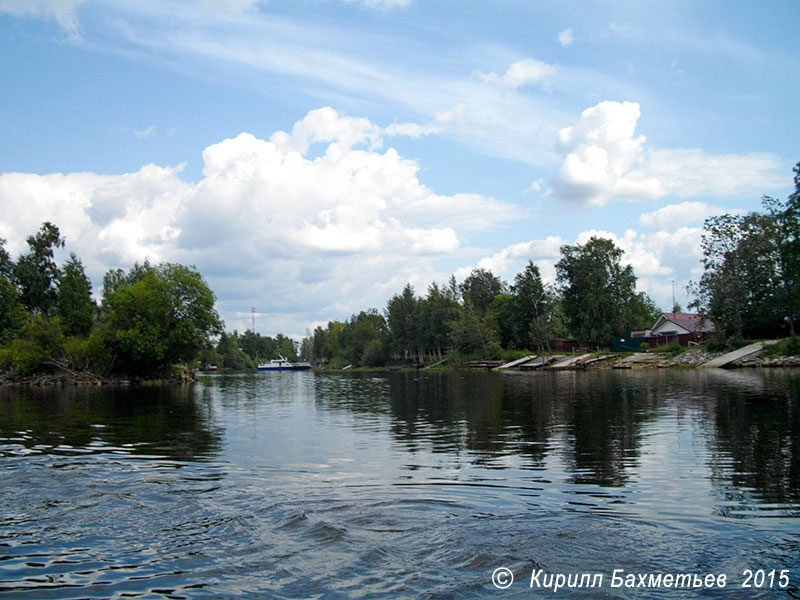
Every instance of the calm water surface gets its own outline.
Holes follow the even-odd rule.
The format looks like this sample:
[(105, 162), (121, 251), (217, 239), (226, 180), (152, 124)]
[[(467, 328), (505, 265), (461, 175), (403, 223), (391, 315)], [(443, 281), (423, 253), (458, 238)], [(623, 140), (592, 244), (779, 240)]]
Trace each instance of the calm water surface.
[[(286, 373), (207, 377), (189, 388), (0, 389), (0, 596), (14, 598), (288, 598), (659, 597), (800, 598), (800, 372), (690, 371), (345, 375)], [(636, 573), (725, 573), (729, 582), (725, 590), (641, 590), (610, 587), (613, 569)], [(546, 591), (528, 588), (533, 568), (550, 574), (604, 573), (602, 589)], [(743, 570), (788, 571), (789, 586), (742, 589)], [(502, 566), (512, 570), (516, 581), (505, 592), (492, 587), (492, 572)]]

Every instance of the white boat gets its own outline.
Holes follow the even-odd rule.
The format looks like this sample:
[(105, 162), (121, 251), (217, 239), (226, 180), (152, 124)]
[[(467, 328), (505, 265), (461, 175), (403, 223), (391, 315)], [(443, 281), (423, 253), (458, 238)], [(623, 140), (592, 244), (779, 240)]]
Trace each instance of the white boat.
[(297, 362), (293, 363), (289, 361), (280, 354), (278, 359), (272, 359), (268, 362), (257, 365), (257, 371), (275, 371), (298, 370), (306, 370), (311, 369), (311, 364), (307, 362)]

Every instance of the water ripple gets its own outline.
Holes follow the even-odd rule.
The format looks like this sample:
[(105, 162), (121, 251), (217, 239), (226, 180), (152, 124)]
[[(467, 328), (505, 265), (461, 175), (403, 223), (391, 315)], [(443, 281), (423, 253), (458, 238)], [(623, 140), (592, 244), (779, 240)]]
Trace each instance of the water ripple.
[[(743, 568), (790, 569), (794, 588), (753, 593), (752, 597), (797, 597), (800, 559), (800, 483), (796, 478), (800, 444), (793, 379), (762, 382), (696, 374), (611, 374), (551, 374), (504, 378), (492, 375), (355, 377), (213, 377), (190, 392), (167, 391), (141, 397), (91, 390), (54, 398), (42, 390), (20, 399), (0, 390), (0, 594), (13, 598), (453, 598), (498, 597), (489, 576), (498, 565), (510, 568), (518, 581), (511, 596), (530, 593), (525, 584), (533, 569), (557, 572), (707, 572), (741, 573)], [(605, 587), (599, 597), (626, 597)], [(687, 597), (661, 591), (659, 597)]]

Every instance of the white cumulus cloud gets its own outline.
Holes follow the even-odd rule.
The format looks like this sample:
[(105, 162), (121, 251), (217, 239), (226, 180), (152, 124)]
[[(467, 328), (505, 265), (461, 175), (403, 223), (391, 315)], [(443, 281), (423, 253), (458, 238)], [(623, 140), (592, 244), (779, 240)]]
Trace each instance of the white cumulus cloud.
[(558, 131), (556, 149), (564, 158), (556, 176), (551, 179), (548, 193), (558, 199), (585, 206), (598, 207), (617, 199), (656, 199), (671, 195), (687, 197), (709, 194), (728, 196), (745, 196), (781, 186), (780, 159), (769, 153), (752, 153), (744, 155), (712, 155), (700, 149), (651, 149), (646, 146), (646, 136), (636, 134), (636, 127), (641, 113), (639, 103), (604, 101), (583, 111), (577, 123)]
[(193, 184), (181, 180), (181, 167), (144, 166), (137, 172), (119, 175), (7, 173), (0, 175), (0, 237), (9, 239), (8, 250), (16, 256), (24, 250), (24, 240), (46, 219), (58, 224), (67, 240), (67, 251), (74, 251), (83, 259), (96, 285), (109, 267), (129, 267), (134, 261), (175, 261), (198, 266), (218, 295), (220, 308), (230, 328), (247, 326), (245, 315), (253, 305), (263, 314), (258, 323), (266, 331), (302, 334), (308, 322), (343, 317), (369, 306), (379, 307), (408, 280), (422, 287), (433, 279), (447, 276), (436, 271), (436, 259), (460, 249), (460, 231), (489, 229), (514, 216), (512, 205), (479, 194), (438, 195), (419, 181), (417, 163), (381, 146), (381, 128), (365, 119), (349, 117), (327, 107), (310, 112), (288, 132), (275, 132), (268, 141), (245, 133), (209, 146), (203, 152), (203, 177)]
[(557, 175), (551, 182), (551, 191), (556, 197), (591, 206), (602, 206), (613, 198), (659, 197), (664, 195), (663, 187), (657, 179), (648, 176), (643, 170), (645, 135), (633, 136), (640, 114), (638, 103), (605, 101), (583, 111), (576, 125), (560, 129), (555, 148), (565, 157)]

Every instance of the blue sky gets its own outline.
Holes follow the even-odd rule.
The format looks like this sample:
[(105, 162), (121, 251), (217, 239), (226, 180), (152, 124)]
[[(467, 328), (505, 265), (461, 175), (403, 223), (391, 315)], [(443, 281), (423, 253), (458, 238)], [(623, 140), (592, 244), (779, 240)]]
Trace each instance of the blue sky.
[(421, 295), (430, 282), (463, 277), (475, 266), (487, 267), (508, 281), (531, 259), (552, 280), (560, 244), (582, 242), (593, 234), (613, 237), (637, 272), (640, 288), (668, 309), (674, 280), (678, 300), (686, 305), (685, 283), (699, 276), (701, 221), (714, 213), (757, 210), (763, 194), (785, 198), (791, 190), (793, 166), (798, 160), (796, 103), (800, 62), (794, 28), (800, 17), (798, 2), (484, 2), (401, 0), (197, 0), (0, 0), (0, 136), (0, 233), (13, 255), (24, 250), (24, 239), (46, 219), (57, 223), (99, 287), (104, 270), (147, 258), (194, 264), (207, 277), (229, 329), (246, 327), (255, 306), (259, 332), (301, 334), (313, 326), (370, 307), (380, 307), (409, 280)]

